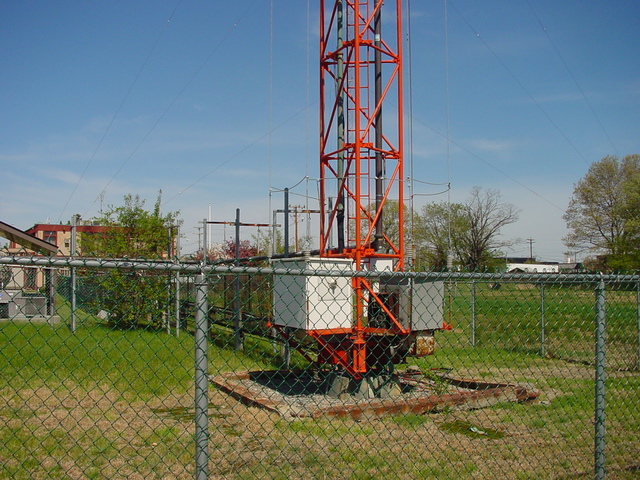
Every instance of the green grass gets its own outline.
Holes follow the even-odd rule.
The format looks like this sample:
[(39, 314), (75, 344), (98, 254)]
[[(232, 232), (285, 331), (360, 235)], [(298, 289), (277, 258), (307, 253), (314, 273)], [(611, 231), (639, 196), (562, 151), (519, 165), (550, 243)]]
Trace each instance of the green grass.
[[(475, 331), (475, 345), (486, 348), (493, 348), (521, 353), (545, 354), (549, 356), (585, 362), (593, 362), (593, 347), (595, 340), (595, 293), (593, 288), (578, 286), (545, 286), (543, 291), (538, 285), (517, 283), (501, 283), (499, 288), (492, 288), (493, 283), (475, 282), (475, 303), (473, 299), (471, 283), (448, 284), (445, 296), (445, 320), (453, 325), (456, 335), (446, 335), (449, 346), (464, 347), (472, 344), (472, 332)], [(609, 354), (609, 366), (616, 368), (633, 368), (638, 366), (638, 342), (637, 293), (633, 291), (608, 289), (606, 293), (607, 305), (607, 337)], [(475, 326), (472, 322), (473, 307), (475, 307)], [(542, 310), (544, 296), (544, 316)], [(542, 326), (544, 318), (544, 333)]]
[[(259, 409), (242, 405), (213, 388), (210, 392), (210, 471), (215, 478), (489, 478), (499, 471), (502, 478), (553, 478), (572, 475), (592, 477), (594, 386), (593, 366), (573, 360), (593, 361), (593, 290), (551, 287), (544, 289), (548, 356), (540, 355), (540, 291), (538, 287), (504, 284), (497, 290), (480, 283), (476, 286), (476, 347), (470, 345), (470, 287), (461, 283), (446, 301), (445, 319), (453, 324), (453, 330), (437, 332), (435, 356), (410, 360), (433, 378), (442, 373), (491, 381), (527, 384), (540, 391), (540, 401), (533, 404), (505, 403), (479, 410), (444, 409), (438, 413), (418, 415), (412, 413), (357, 421), (347, 418), (299, 419), (291, 422)], [(193, 478), (194, 447), (193, 406), (194, 340), (184, 331), (178, 336), (152, 331), (115, 331), (101, 326), (97, 319), (79, 309), (77, 332), (71, 333), (65, 324), (71, 312), (63, 301), (57, 309), (64, 323), (54, 326), (24, 322), (0, 322), (0, 478)], [(635, 472), (623, 469), (634, 465), (640, 445), (639, 372), (617, 370), (618, 366), (633, 365), (637, 348), (635, 292), (618, 291), (607, 294), (608, 354), (613, 358), (607, 373), (607, 460), (617, 478), (633, 478)], [(271, 341), (247, 335), (243, 353), (233, 350), (233, 332), (227, 327), (212, 326), (209, 350), (209, 373), (279, 368), (283, 365)], [(500, 439), (466, 435), (463, 427), (471, 425), (482, 431), (505, 433)], [(294, 354), (292, 367), (305, 367), (307, 362)]]
[(190, 387), (193, 367), (193, 340), (188, 334), (178, 338), (159, 335), (153, 332), (137, 331), (118, 332), (98, 326), (80, 327), (74, 334), (64, 325), (54, 326), (25, 323), (0, 323), (0, 337), (3, 341), (2, 364), (3, 375), (0, 379), (0, 388), (26, 386), (33, 388), (43, 385), (53, 389), (67, 382), (88, 387), (105, 382), (115, 385), (120, 392), (147, 398), (156, 395), (163, 395), (170, 391), (184, 392)]

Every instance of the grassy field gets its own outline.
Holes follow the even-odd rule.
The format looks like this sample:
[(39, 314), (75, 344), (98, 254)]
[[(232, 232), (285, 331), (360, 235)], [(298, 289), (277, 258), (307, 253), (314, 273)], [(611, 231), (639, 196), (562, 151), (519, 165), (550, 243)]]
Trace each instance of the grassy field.
[[(447, 284), (445, 296), (445, 317), (459, 335), (453, 336), (447, 345), (453, 347), (471, 345), (473, 335), (476, 346), (511, 350), (523, 353), (543, 354), (550, 357), (580, 362), (593, 362), (595, 339), (595, 286), (559, 286), (547, 285), (542, 288), (538, 285), (517, 283), (501, 283), (497, 289), (494, 283), (478, 282), (473, 286), (470, 282)], [(607, 316), (607, 366), (616, 369), (636, 369), (640, 364), (638, 358), (640, 351), (638, 331), (639, 325), (638, 317), (637, 294), (635, 290), (610, 289), (606, 293)], [(471, 320), (475, 310), (475, 323)], [(475, 288), (475, 301), (472, 292)]]
[[(436, 355), (414, 361), (424, 371), (446, 371), (455, 376), (532, 385), (541, 395), (533, 404), (506, 403), (479, 410), (445, 409), (436, 413), (356, 420), (341, 418), (285, 420), (276, 414), (240, 403), (223, 393), (210, 388), (210, 478), (349, 478), (356, 479), (401, 478), (504, 478), (523, 479), (556, 478), (593, 478), (594, 388), (593, 349), (593, 290), (544, 289), (547, 355), (540, 355), (540, 289), (531, 286), (503, 285), (497, 290), (484, 283), (476, 285), (476, 347), (470, 346), (470, 285), (460, 283), (447, 297), (447, 317), (454, 329), (438, 333)], [(91, 315), (81, 314), (77, 331), (72, 334), (65, 325), (0, 322), (0, 478), (15, 479), (145, 478), (185, 479), (194, 477), (193, 338), (184, 332), (177, 338), (164, 332), (114, 331), (104, 328)], [(607, 371), (607, 478), (638, 479), (640, 442), (640, 374), (623, 366), (637, 361), (632, 358), (623, 358)], [(221, 327), (213, 330), (210, 351), (210, 374), (227, 371), (279, 368), (280, 361), (270, 342), (248, 337), (244, 353), (233, 352), (230, 333)], [(634, 291), (608, 294), (609, 353), (632, 351), (636, 341)], [(63, 305), (58, 313), (68, 319)]]

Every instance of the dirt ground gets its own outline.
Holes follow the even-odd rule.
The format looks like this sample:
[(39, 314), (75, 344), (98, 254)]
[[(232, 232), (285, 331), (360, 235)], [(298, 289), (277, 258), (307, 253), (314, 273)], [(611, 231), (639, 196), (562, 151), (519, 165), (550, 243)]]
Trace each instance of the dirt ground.
[[(591, 378), (591, 369), (586, 366), (557, 364), (535, 374), (556, 380), (538, 386), (541, 395), (534, 403), (525, 404), (503, 403), (482, 409), (446, 408), (421, 415), (410, 413), (390, 416), (286, 418), (274, 411), (246, 405), (212, 385), (209, 391), (209, 478), (491, 478), (593, 478), (593, 418), (562, 385)], [(191, 479), (194, 475), (194, 412), (192, 394), (171, 395), (146, 401), (134, 400), (108, 386), (101, 385), (85, 388), (74, 385), (64, 385), (54, 391), (46, 387), (0, 392), (3, 404), (0, 410), (4, 446), (1, 456), (0, 478), (68, 478)], [(613, 417), (609, 425), (608, 462), (610, 466), (608, 478), (638, 478), (639, 431), (617, 435), (614, 430), (621, 427)], [(497, 369), (492, 372), (471, 370), (456, 372), (457, 376), (492, 378), (499, 381), (522, 381), (523, 371)]]

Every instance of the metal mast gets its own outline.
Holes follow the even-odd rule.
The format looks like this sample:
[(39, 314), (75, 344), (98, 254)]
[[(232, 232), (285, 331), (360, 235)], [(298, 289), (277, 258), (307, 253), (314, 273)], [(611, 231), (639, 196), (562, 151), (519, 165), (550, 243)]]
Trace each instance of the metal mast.
[[(404, 266), (403, 179), (403, 128), (401, 0), (371, 0), (320, 0), (320, 191), (321, 223), (320, 256), (352, 259), (356, 270), (375, 269), (382, 259), (394, 270), (402, 270)], [(376, 289), (368, 279), (357, 276), (353, 281), (355, 296), (355, 318), (353, 328), (347, 334), (347, 340), (337, 347), (324, 340), (332, 333), (319, 331), (314, 334), (326, 356), (343, 366), (356, 377), (367, 370), (367, 338), (376, 335), (408, 333), (376, 293)], [(375, 304), (390, 317), (390, 323), (384, 329), (367, 324), (367, 310)], [(393, 225), (383, 224), (383, 217), (394, 219)], [(385, 12), (384, 36), (382, 25), (382, 8)], [(336, 248), (331, 248), (332, 238), (336, 238)]]

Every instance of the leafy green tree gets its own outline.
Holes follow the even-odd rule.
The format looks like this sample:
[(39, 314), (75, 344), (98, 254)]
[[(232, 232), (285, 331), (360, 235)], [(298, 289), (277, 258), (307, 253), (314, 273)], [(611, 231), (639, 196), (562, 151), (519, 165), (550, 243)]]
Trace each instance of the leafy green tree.
[(461, 234), (467, 227), (463, 213), (464, 209), (463, 205), (456, 203), (439, 202), (423, 205), (420, 215), (416, 215), (414, 236), (417, 250), (417, 258), (416, 265), (417, 269), (426, 269), (440, 271), (446, 270), (448, 264), (448, 256), (457, 250), (457, 241), (461, 238)]
[(429, 204), (424, 207), (418, 219), (417, 237), (420, 245), (420, 261), (429, 268), (440, 270), (447, 267), (447, 256), (450, 251), (454, 255), (454, 263), (470, 270), (495, 268), (497, 258), (501, 256), (500, 249), (515, 243), (500, 237), (500, 230), (505, 226), (518, 221), (519, 210), (513, 205), (502, 201), (501, 194), (496, 190), (474, 187), (464, 203), (447, 205), (445, 202)]
[(587, 250), (596, 257), (589, 260), (591, 264), (610, 270), (625, 270), (640, 268), (640, 155), (627, 155), (620, 160), (615, 156), (608, 156), (592, 164), (584, 177), (574, 185), (574, 191), (564, 217), (570, 233), (563, 239), (566, 246), (573, 250)]
[[(178, 221), (178, 212), (161, 213), (161, 191), (152, 210), (145, 209), (145, 201), (138, 196), (125, 195), (123, 206), (117, 207), (110, 206), (103, 214), (93, 220), (103, 228), (100, 233), (84, 234), (81, 238), (82, 251), (84, 256), (90, 255), (104, 258), (131, 258), (151, 260), (169, 259), (174, 253)], [(115, 269), (106, 271), (92, 279), (95, 283), (96, 293), (93, 300), (93, 309), (106, 311), (108, 325), (119, 329), (146, 328), (160, 329), (168, 318), (171, 303), (171, 277), (169, 272), (160, 272)]]
[(146, 201), (137, 195), (125, 195), (124, 204), (118, 207), (110, 206), (99, 216), (92, 220), (103, 228), (102, 232), (82, 235), (81, 243), (83, 254), (111, 258), (167, 259), (173, 256), (177, 238), (178, 212), (161, 213), (161, 191), (151, 212), (145, 208)]
[[(387, 200), (384, 205), (382, 212), (382, 222), (384, 234), (394, 246), (398, 246), (400, 225), (398, 214), (399, 210), (399, 204), (397, 200)], [(404, 218), (403, 226), (404, 234), (404, 242), (405, 246), (410, 245), (411, 239), (411, 226), (412, 210), (406, 203), (403, 208)], [(383, 253), (392, 253), (391, 245), (385, 240), (381, 240), (379, 247), (379, 251)], [(373, 215), (375, 211), (375, 204), (370, 204), (367, 209), (370, 215)], [(367, 234), (364, 227), (361, 231), (362, 236)], [(371, 241), (375, 240), (371, 237)]]

